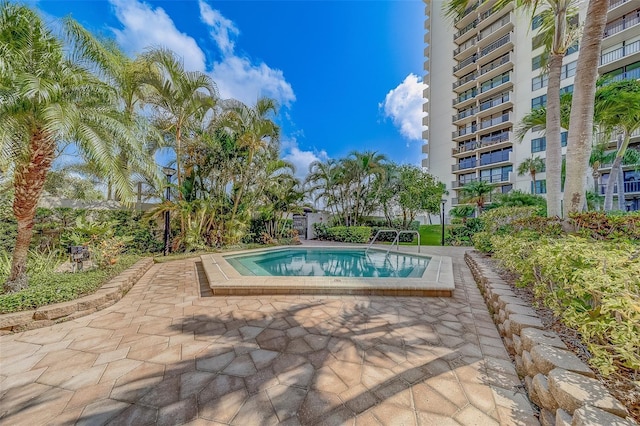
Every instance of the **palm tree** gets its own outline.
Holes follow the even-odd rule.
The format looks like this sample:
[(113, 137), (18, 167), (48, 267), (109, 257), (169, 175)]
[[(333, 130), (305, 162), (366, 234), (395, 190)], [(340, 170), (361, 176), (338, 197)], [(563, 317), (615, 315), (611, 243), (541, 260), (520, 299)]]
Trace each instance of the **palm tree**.
[(351, 177), (354, 190), (352, 195), (353, 199), (353, 215), (352, 220), (354, 224), (358, 223), (360, 218), (368, 212), (371, 206), (367, 204), (367, 196), (370, 195), (372, 182), (376, 177), (380, 177), (385, 170), (383, 166), (387, 159), (385, 155), (372, 151), (359, 152), (353, 151), (344, 161), (344, 165), (347, 175)]
[[(146, 82), (153, 90), (145, 97), (148, 103), (153, 106), (157, 115), (157, 126), (172, 139), (176, 155), (177, 182), (178, 188), (182, 189), (183, 179), (183, 140), (195, 122), (199, 122), (216, 106), (218, 95), (215, 84), (209, 76), (201, 72), (185, 70), (181, 59), (172, 51), (160, 48), (152, 50), (143, 56), (147, 63)], [(178, 190), (179, 201), (183, 198), (182, 190)]]
[[(597, 103), (599, 107), (602, 122), (610, 132), (616, 129), (620, 132), (621, 140), (614, 160), (611, 169), (605, 196), (604, 208), (606, 212), (612, 209), (614, 187), (613, 183), (622, 175), (621, 166), (627, 150), (632, 133), (640, 127), (640, 81), (634, 80), (624, 80), (606, 85), (597, 92)], [(619, 208), (623, 208), (624, 196), (624, 186), (622, 182), (618, 188)]]
[(280, 128), (272, 119), (272, 114), (277, 113), (277, 105), (275, 100), (268, 98), (260, 98), (254, 106), (250, 107), (238, 101), (229, 104), (220, 121), (220, 125), (224, 127), (235, 140), (238, 147), (247, 151), (246, 162), (241, 169), (239, 181), (234, 186), (234, 200), (231, 215), (231, 220), (235, 220), (243, 195), (246, 191), (251, 174), (255, 173), (254, 164), (254, 158), (259, 151), (272, 147), (277, 150), (279, 142)]
[(533, 189), (531, 190), (534, 195), (536, 191), (536, 174), (542, 172), (545, 168), (545, 161), (538, 156), (535, 157), (531, 157), (526, 159), (518, 166), (517, 172), (520, 177), (528, 173), (531, 176)]
[(94, 58), (79, 56), (66, 56), (63, 44), (44, 24), (39, 16), (26, 6), (3, 3), (0, 7), (0, 103), (0, 171), (12, 172), (14, 191), (13, 211), (18, 223), (18, 231), (9, 278), (4, 287), (5, 291), (17, 291), (27, 287), (26, 261), (34, 223), (35, 210), (54, 157), (57, 145), (61, 141), (73, 142), (80, 153), (100, 166), (105, 175), (110, 175), (121, 194), (131, 197), (132, 191), (126, 172), (119, 166), (116, 153), (123, 149), (135, 154), (141, 151), (117, 109), (117, 95), (109, 85), (99, 79), (85, 63), (95, 64)]
[(486, 198), (495, 188), (495, 186), (485, 181), (474, 181), (464, 185), (460, 191), (461, 193), (461, 201), (467, 203), (472, 203), (476, 205), (477, 216), (479, 216), (486, 202)]
[(574, 212), (582, 210), (586, 200), (586, 178), (593, 136), (594, 102), (603, 33), (607, 20), (607, 12), (610, 0), (590, 0), (584, 25), (574, 83), (575, 87), (572, 104), (566, 156), (568, 158), (565, 189), (565, 206), (564, 213), (565, 217)]

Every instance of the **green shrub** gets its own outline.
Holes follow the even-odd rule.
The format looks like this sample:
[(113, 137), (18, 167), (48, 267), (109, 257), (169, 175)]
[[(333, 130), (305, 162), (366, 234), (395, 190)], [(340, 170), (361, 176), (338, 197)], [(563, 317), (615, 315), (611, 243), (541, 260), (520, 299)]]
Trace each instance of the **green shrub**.
[(572, 236), (557, 238), (541, 237), (532, 231), (514, 235), (493, 237), (494, 256), (507, 268), (520, 274), (520, 284), (531, 285), (535, 295), (570, 327), (578, 330), (593, 356), (590, 361), (604, 376), (614, 372), (620, 366), (636, 370), (640, 370), (640, 251), (631, 243), (599, 241)]
[(29, 287), (21, 292), (0, 295), (0, 314), (33, 309), (45, 305), (73, 300), (79, 297), (93, 293), (102, 286), (105, 282), (114, 277), (135, 263), (140, 257), (133, 255), (124, 255), (117, 264), (105, 269), (96, 269), (79, 273), (54, 273), (52, 269), (29, 276)]
[(328, 226), (324, 223), (314, 223), (313, 225), (314, 233), (317, 239), (322, 240), (326, 240), (328, 237)]
[(500, 207), (486, 211), (480, 216), (484, 223), (484, 229), (489, 232), (507, 231), (506, 227), (516, 221), (530, 218), (538, 215), (538, 210), (536, 206), (513, 207), (504, 207)]
[(493, 247), (491, 241), (493, 234), (486, 231), (481, 231), (474, 234), (471, 238), (474, 248), (479, 251), (485, 253), (489, 253), (493, 252)]
[(452, 226), (448, 228), (448, 236), (445, 242), (449, 245), (458, 246), (470, 246), (472, 243), (472, 238), (474, 234), (483, 230), (484, 228), (484, 224), (482, 220), (477, 218), (468, 218), (462, 225)]
[(334, 241), (353, 243), (368, 243), (371, 237), (371, 228), (364, 226), (354, 226), (350, 227), (342, 226), (332, 227), (327, 229), (327, 239)]
[(630, 240), (636, 242), (640, 242), (640, 212), (606, 214), (602, 212), (587, 212), (585, 213), (577, 213), (570, 216), (572, 223), (580, 234), (584, 236), (599, 240)]

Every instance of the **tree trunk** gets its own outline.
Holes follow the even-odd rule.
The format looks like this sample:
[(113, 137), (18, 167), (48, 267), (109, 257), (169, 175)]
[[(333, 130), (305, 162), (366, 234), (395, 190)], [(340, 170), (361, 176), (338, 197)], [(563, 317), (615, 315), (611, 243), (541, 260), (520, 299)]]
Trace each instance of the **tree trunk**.
[[(560, 112), (560, 89), (562, 65), (564, 54), (553, 53), (549, 55), (549, 72), (547, 93), (546, 136), (546, 178), (547, 200), (547, 217), (557, 217), (561, 216), (561, 168), (562, 158)], [(534, 184), (534, 195), (535, 193), (535, 182)]]
[[(613, 210), (613, 201), (614, 189), (616, 185), (617, 179), (620, 169), (622, 158), (618, 154), (615, 158), (610, 171), (609, 177), (606, 188), (604, 204), (604, 210), (609, 211)], [(620, 194), (620, 188), (618, 188), (618, 194)]]
[(535, 195), (536, 193), (536, 175), (535, 171), (531, 171), (532, 184), (533, 186), (532, 190), (532, 194)]
[(587, 174), (589, 159), (592, 147), (593, 129), (594, 101), (603, 32), (606, 24), (609, 0), (590, 0), (588, 7), (580, 48), (574, 84), (575, 89), (572, 102), (568, 137), (565, 194), (565, 206), (564, 213), (565, 219), (571, 213), (580, 211), (585, 203), (587, 183)]
[(618, 210), (622, 211), (626, 211), (625, 199), (624, 178), (624, 172), (622, 169), (622, 163), (617, 175), (618, 187)]
[(4, 291), (8, 293), (20, 291), (28, 286), (28, 279), (26, 273), (27, 259), (37, 205), (41, 195), (47, 175), (55, 154), (55, 144), (47, 134), (41, 131), (36, 131), (31, 137), (28, 160), (15, 168), (14, 183), (15, 194), (13, 204), (13, 212), (16, 218), (18, 226), (18, 232), (14, 249), (10, 277), (4, 285)]

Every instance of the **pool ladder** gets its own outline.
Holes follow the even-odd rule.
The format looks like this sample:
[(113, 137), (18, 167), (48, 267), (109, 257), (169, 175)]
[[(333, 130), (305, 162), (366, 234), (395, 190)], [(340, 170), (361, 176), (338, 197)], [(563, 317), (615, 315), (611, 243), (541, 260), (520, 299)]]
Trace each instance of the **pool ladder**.
[(420, 253), (420, 235), (418, 231), (412, 230), (401, 230), (399, 231), (395, 229), (380, 229), (376, 234), (373, 239), (369, 244), (365, 251), (365, 255), (375, 242), (381, 232), (392, 232), (396, 234), (396, 235), (391, 245), (387, 251), (386, 254), (387, 256), (395, 244), (399, 251), (399, 236), (404, 233), (416, 234), (418, 238), (418, 253)]

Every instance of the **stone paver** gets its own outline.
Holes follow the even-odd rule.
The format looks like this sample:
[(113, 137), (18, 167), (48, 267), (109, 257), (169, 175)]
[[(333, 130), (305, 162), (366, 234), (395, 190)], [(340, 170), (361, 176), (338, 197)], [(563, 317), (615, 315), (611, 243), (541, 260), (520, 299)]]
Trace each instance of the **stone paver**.
[(77, 320), (19, 334), (0, 336), (0, 424), (224, 424), (324, 424), (399, 424), (444, 425), (537, 424), (532, 409), (520, 390), (519, 382), (480, 294), (463, 259), (464, 248), (427, 248), (429, 252), (452, 257), (456, 289), (452, 298), (308, 295), (246, 296), (213, 297), (201, 293), (199, 260), (183, 260), (153, 266), (122, 300), (108, 308)]

